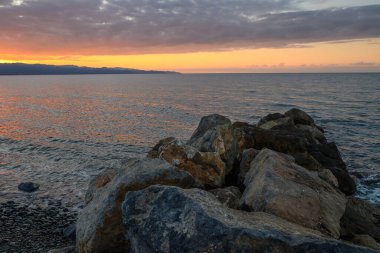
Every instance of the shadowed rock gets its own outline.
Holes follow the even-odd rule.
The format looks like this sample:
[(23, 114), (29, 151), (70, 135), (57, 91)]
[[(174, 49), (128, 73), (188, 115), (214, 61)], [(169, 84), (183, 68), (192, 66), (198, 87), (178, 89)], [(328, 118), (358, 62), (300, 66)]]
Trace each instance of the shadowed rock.
[(172, 166), (165, 161), (158, 159), (131, 159), (121, 168), (106, 171), (98, 177), (94, 178), (90, 185), (95, 188), (90, 190), (87, 204), (78, 217), (76, 235), (77, 250), (81, 253), (127, 252), (130, 246), (128, 238), (125, 235), (125, 230), (122, 224), (121, 204), (127, 192), (139, 190), (153, 184), (172, 185), (180, 186), (184, 188), (191, 187), (195, 182), (189, 173)]
[(372, 237), (380, 243), (380, 209), (376, 207), (364, 200), (359, 199), (351, 196), (348, 200), (346, 209), (344, 214), (341, 220), (341, 234), (342, 238), (349, 240), (353, 239), (357, 235), (368, 235)]
[(317, 173), (314, 173), (296, 164), (284, 155), (268, 149), (263, 149), (252, 162), (250, 170), (247, 174), (244, 183), (246, 187), (242, 199), (242, 204), (253, 211), (261, 211), (271, 213), (275, 215), (297, 224), (320, 231), (325, 234), (339, 239), (340, 231), (340, 219), (344, 213), (346, 201), (345, 196), (323, 180), (319, 178)]
[(255, 157), (259, 154), (260, 151), (250, 148), (252, 149), (247, 149), (242, 152), (241, 160), (239, 168), (239, 170), (237, 178), (237, 185), (241, 188), (243, 188), (244, 182), (245, 177), (247, 172), (249, 171), (251, 162), (253, 161)]
[(150, 252), (164, 253), (175, 252), (211, 252), (215, 253), (232, 252), (240, 252), (267, 253), (271, 252), (292, 253), (314, 252), (323, 253), (347, 253), (376, 252), (367, 248), (359, 247), (323, 237), (319, 232), (293, 224), (275, 216), (263, 213), (252, 213), (226, 208), (212, 194), (199, 189), (184, 190), (177, 187), (163, 186), (152, 186), (143, 190), (127, 193), (123, 206), (124, 224), (131, 242), (131, 253)]

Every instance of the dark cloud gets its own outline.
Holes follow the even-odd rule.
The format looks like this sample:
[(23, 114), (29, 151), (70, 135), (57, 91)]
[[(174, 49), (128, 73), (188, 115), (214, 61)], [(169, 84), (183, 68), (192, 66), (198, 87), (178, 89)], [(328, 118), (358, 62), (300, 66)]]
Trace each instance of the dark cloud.
[(380, 37), (380, 5), (305, 11), (298, 8), (300, 0), (141, 0), (12, 0), (0, 0), (0, 53), (22, 52), (26, 53), (67, 54), (120, 54), (174, 52), (185, 52), (205, 50), (222, 50), (236, 48), (285, 47), (303, 43)]

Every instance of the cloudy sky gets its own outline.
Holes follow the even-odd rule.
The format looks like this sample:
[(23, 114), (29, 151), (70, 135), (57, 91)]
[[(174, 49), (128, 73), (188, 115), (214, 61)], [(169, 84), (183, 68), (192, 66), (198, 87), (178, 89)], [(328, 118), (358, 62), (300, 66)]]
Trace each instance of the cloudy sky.
[(148, 69), (164, 69), (188, 72), (255, 72), (312, 71), (380, 71), (380, 0), (311, 0), (307, 1), (299, 0), (0, 0), (0, 61), (5, 62), (19, 61), (31, 63), (70, 64), (92, 66), (115, 66)]

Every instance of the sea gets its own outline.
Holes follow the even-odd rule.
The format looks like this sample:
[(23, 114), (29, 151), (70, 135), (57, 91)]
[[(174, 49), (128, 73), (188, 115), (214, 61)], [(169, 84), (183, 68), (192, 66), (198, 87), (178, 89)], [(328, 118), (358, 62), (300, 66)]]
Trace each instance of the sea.
[[(328, 140), (336, 143), (349, 170), (358, 181), (358, 197), (367, 199), (380, 207), (380, 74), (376, 73), (346, 74), (173, 74), (151, 75), (80, 75), (48, 76), (0, 76), (0, 202), (46, 199), (57, 199), (74, 208), (81, 208), (89, 180), (107, 167), (119, 166), (129, 157), (143, 157), (161, 138), (174, 136), (187, 141), (203, 116), (215, 113), (225, 115), (233, 121), (245, 121), (253, 124), (269, 113), (284, 112), (292, 108), (298, 108), (307, 112), (325, 129)], [(28, 194), (17, 190), (18, 183), (31, 181), (39, 184), (40, 188), (36, 193)]]

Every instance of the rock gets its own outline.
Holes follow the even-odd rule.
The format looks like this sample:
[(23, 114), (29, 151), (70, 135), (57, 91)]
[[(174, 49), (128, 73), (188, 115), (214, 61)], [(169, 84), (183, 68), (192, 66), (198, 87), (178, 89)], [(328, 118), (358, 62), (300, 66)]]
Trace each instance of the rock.
[(94, 179), (90, 181), (88, 189), (85, 195), (85, 200), (86, 206), (93, 198), (95, 193), (100, 189), (106, 185), (111, 181), (118, 175), (119, 169), (115, 168), (107, 168), (98, 174)]
[(370, 236), (368, 235), (354, 235), (354, 236), (351, 240), (353, 243), (380, 251), (380, 244), (376, 242), (376, 240)]
[(238, 209), (240, 204), (240, 199), (242, 195), (242, 194), (238, 188), (234, 186), (228, 186), (230, 187), (214, 189), (209, 191), (210, 192), (224, 205), (229, 208)]
[(251, 163), (251, 167), (245, 178), (244, 184), (246, 187), (242, 197), (242, 204), (251, 211), (261, 211), (273, 214), (289, 221), (321, 232), (335, 238), (339, 238), (340, 232), (340, 220), (344, 213), (346, 201), (345, 196), (323, 180), (319, 178), (317, 172), (312, 172), (296, 164), (290, 159), (284, 155), (268, 149), (263, 149)]
[(259, 151), (251, 148), (252, 149), (247, 149), (242, 152), (242, 156), (239, 168), (239, 170), (237, 178), (237, 184), (240, 188), (241, 187), (244, 185), (244, 181), (246, 173), (249, 171), (251, 162), (252, 162), (257, 155), (258, 155)]
[(202, 118), (197, 129), (195, 131), (190, 139), (187, 144), (194, 147), (201, 152), (215, 152), (219, 154), (221, 158), (226, 164), (226, 175), (228, 175), (232, 170), (236, 162), (239, 151), (238, 145), (233, 135), (231, 121), (225, 117), (217, 114), (213, 114)]
[(311, 145), (308, 152), (325, 168), (329, 169), (334, 175), (337, 179), (339, 184), (339, 189), (347, 195), (351, 195), (355, 194), (356, 190), (356, 184), (354, 180), (350, 176), (346, 169), (346, 166), (342, 159), (337, 147), (335, 143), (329, 143), (325, 144), (321, 144)]
[(213, 114), (208, 116), (202, 117), (202, 118), (197, 128), (191, 137), (191, 139), (195, 140), (200, 138), (208, 131), (213, 128), (224, 125), (231, 125), (231, 121), (227, 118), (221, 115), (215, 114)]
[(337, 188), (339, 187), (339, 186), (338, 182), (336, 178), (332, 173), (330, 170), (326, 169), (322, 169), (322, 170), (318, 172), (318, 176), (322, 179), (329, 183), (331, 185)]
[(39, 184), (38, 184), (31, 182), (23, 182), (18, 185), (18, 189), (21, 191), (27, 192), (30, 193), (38, 190), (39, 188)]
[(68, 246), (70, 247), (66, 247), (57, 249), (49, 250), (48, 253), (75, 253), (75, 246)]
[(296, 128), (301, 130), (302, 131), (310, 133), (312, 138), (320, 143), (327, 143), (327, 142), (326, 138), (321, 130), (315, 126), (304, 125), (298, 124), (300, 125), (296, 125)]
[(88, 189), (91, 193), (92, 197), (83, 210), (79, 214), (76, 227), (76, 246), (79, 253), (89, 252), (93, 253), (104, 252), (111, 252), (115, 253), (128, 251), (130, 244), (128, 238), (125, 237), (125, 230), (122, 224), (121, 203), (124, 199), (125, 194), (129, 191), (134, 191), (142, 189), (153, 184), (174, 185), (186, 188), (190, 187), (194, 184), (194, 180), (191, 175), (186, 172), (171, 165), (165, 161), (160, 159), (130, 159), (125, 165), (120, 168), (114, 169), (117, 173), (111, 177), (104, 175), (113, 175), (114, 173), (105, 172), (91, 182), (90, 186), (96, 189)]
[(311, 155), (306, 151), (304, 152), (298, 152), (290, 154), (294, 157), (294, 158), (297, 164), (312, 171), (319, 171), (324, 170), (324, 167)]
[(346, 209), (344, 214), (341, 220), (341, 236), (343, 239), (350, 240), (356, 235), (368, 235), (372, 237), (380, 243), (380, 209), (374, 206), (368, 202), (364, 200), (353, 197), (350, 197), (347, 202)]
[(63, 229), (62, 232), (64, 236), (64, 237), (69, 238), (73, 240), (77, 239), (76, 238), (76, 225), (74, 224), (72, 224), (68, 226)]
[(261, 126), (267, 123), (268, 122), (281, 120), (282, 119), (286, 117), (283, 114), (279, 113), (272, 113), (274, 114), (269, 114), (261, 119), (260, 120), (257, 125), (260, 127)]
[(284, 115), (285, 117), (289, 117), (293, 120), (295, 124), (300, 124), (314, 126), (314, 120), (305, 112), (299, 109), (293, 108), (285, 113)]
[(294, 123), (292, 119), (288, 117), (282, 117), (275, 120), (272, 120), (268, 121), (268, 119), (263, 120), (265, 121), (260, 121), (257, 126), (263, 129), (267, 129), (267, 130), (280, 126), (290, 126), (294, 125)]
[[(346, 166), (335, 144), (336, 143), (328, 143), (319, 128), (313, 125), (296, 125), (289, 124), (277, 126), (270, 129), (265, 129), (241, 122), (237, 122), (232, 125), (233, 129), (233, 133), (239, 145), (241, 150), (252, 148), (260, 150), (264, 148), (268, 148), (279, 152), (292, 155), (296, 159), (296, 163), (308, 169), (312, 170), (329, 169), (337, 179), (339, 184), (339, 189), (347, 195), (353, 195), (356, 191), (356, 184), (347, 171)], [(265, 124), (271, 123), (264, 120)]]
[(220, 155), (216, 152), (200, 152), (192, 146), (186, 145), (173, 138), (161, 140), (149, 153), (149, 156), (153, 158), (160, 158), (165, 160), (171, 164), (190, 173), (200, 186), (204, 186), (207, 188), (213, 188), (220, 187), (225, 183), (226, 168), (225, 163), (221, 160)]
[(314, 252), (325, 253), (353, 253), (376, 252), (370, 249), (356, 246), (324, 237), (317, 231), (311, 230), (291, 223), (272, 215), (258, 212), (252, 213), (231, 209), (222, 205), (212, 194), (199, 189), (185, 190), (177, 187), (167, 186), (152, 186), (143, 190), (128, 192), (123, 203), (124, 224), (127, 231), (127, 235), (131, 240), (131, 253), (150, 252), (164, 253), (169, 252), (212, 252), (216, 253), (231, 252), (258, 252), (262, 253), (277, 252), (285, 253), (289, 252), (306, 253)]
[(162, 148), (163, 147), (170, 145), (172, 143), (177, 142), (177, 139), (174, 137), (167, 137), (167, 138), (160, 140), (148, 153), (147, 157), (154, 158), (158, 158), (159, 156), (160, 151)]

